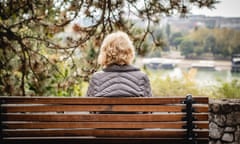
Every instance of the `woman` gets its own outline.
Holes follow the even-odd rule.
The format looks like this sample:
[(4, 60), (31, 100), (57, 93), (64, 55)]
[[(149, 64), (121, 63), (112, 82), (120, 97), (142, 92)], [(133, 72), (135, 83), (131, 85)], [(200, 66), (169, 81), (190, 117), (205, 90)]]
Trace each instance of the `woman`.
[(103, 67), (102, 71), (94, 73), (90, 81), (89, 88), (88, 86), (87, 96), (92, 97), (151, 97), (152, 95), (148, 77), (142, 72), (137, 68), (131, 65), (135, 55), (134, 47), (131, 41), (126, 33), (119, 31), (108, 35), (103, 41), (98, 59), (98, 63)]

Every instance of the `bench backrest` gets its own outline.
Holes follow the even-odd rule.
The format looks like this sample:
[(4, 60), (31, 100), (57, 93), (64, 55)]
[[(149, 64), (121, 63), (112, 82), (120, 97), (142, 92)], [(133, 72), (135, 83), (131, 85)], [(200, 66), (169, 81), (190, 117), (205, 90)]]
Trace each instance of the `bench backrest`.
[[(208, 124), (208, 97), (186, 97), (162, 97), (146, 98), (142, 97), (120, 98), (76, 98), (42, 97), (1, 97), (1, 141), (7, 143), (14, 143), (15, 141), (24, 142), (32, 142), (36, 143), (57, 141), (66, 143), (70, 141), (82, 142), (82, 143), (91, 141), (106, 143), (107, 140), (114, 140), (120, 143), (129, 142), (143, 142), (145, 139), (149, 144), (152, 141), (164, 141), (167, 143), (176, 142), (176, 141), (206, 143), (209, 137)], [(114, 113), (118, 114), (109, 114), (109, 112)]]

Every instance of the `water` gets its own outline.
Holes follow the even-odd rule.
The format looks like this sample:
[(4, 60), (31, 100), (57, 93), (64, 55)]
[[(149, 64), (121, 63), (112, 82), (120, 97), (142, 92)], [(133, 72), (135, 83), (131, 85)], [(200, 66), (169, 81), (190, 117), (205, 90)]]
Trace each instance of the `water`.
[[(222, 82), (230, 82), (234, 79), (238, 79), (240, 82), (240, 73), (231, 73), (231, 61), (209, 60), (193, 60), (183, 59), (163, 58), (144, 58), (143, 60), (139, 59), (138, 62), (139, 63), (145, 64), (146, 68), (148, 68), (154, 75), (159, 76), (163, 78), (169, 77), (175, 79), (179, 79), (186, 78), (191, 80), (197, 83), (197, 85), (201, 87), (204, 86), (208, 86), (217, 85), (221, 83)], [(174, 64), (175, 67), (172, 69), (165, 69), (161, 67), (164, 63), (170, 64)]]
[(176, 68), (169, 70), (160, 69), (162, 70), (156, 70), (161, 72), (161, 77), (163, 77), (163, 78), (168, 76), (175, 79), (181, 79), (184, 77), (192, 80), (196, 82), (200, 87), (203, 86), (207, 86), (216, 85), (220, 83), (221, 82), (229, 82), (233, 80), (233, 79), (237, 79), (240, 80), (240, 73), (231, 73), (230, 70), (218, 70), (220, 71), (212, 70), (208, 70), (190, 69), (185, 69), (177, 67)]

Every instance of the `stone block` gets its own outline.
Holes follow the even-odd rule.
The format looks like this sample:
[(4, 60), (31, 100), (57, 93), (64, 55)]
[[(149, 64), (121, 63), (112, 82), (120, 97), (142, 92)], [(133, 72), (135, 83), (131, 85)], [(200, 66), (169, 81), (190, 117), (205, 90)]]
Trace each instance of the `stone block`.
[(237, 129), (234, 134), (235, 136), (235, 141), (239, 142), (239, 144), (240, 144), (240, 129)]
[(233, 110), (232, 109), (232, 105), (228, 104), (223, 104), (221, 109), (222, 113), (223, 113), (227, 114), (232, 112)]
[(226, 127), (224, 130), (224, 132), (233, 132), (237, 129), (234, 127)]
[(222, 137), (222, 141), (229, 142), (233, 142), (234, 141), (234, 137), (232, 133), (224, 133)]
[(214, 114), (213, 113), (209, 113), (209, 121), (213, 121), (214, 119)]
[(211, 144), (222, 144), (220, 140), (212, 140), (208, 143)]
[(233, 111), (240, 111), (240, 104), (234, 104), (233, 107)]
[(216, 116), (215, 114), (213, 118), (214, 120), (213, 121), (220, 126), (223, 126), (221, 127), (225, 126), (226, 120), (227, 120), (225, 115), (216, 114)]
[(231, 114), (227, 114), (226, 121), (226, 125), (229, 126), (233, 126), (237, 124), (235, 113), (229, 113)]
[(219, 125), (215, 124), (217, 123), (211, 122), (209, 125), (210, 130), (209, 133), (210, 138), (215, 139), (220, 139), (223, 134), (224, 129), (217, 126)]
[(216, 113), (220, 112), (220, 104), (216, 103), (212, 103), (214, 104), (210, 104), (210, 108), (211, 112)]
[(240, 112), (234, 112), (234, 117), (236, 121), (237, 124), (240, 125)]

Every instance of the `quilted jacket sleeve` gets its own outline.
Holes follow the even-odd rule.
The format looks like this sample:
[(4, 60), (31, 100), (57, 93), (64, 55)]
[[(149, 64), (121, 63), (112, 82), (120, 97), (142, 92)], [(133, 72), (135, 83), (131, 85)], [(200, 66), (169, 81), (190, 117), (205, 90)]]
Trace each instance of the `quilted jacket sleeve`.
[(147, 75), (146, 74), (144, 78), (145, 80), (145, 87), (144, 96), (148, 97), (152, 97), (152, 93), (149, 79)]
[(87, 92), (87, 97), (90, 97), (95, 96), (94, 93), (94, 86), (95, 86), (93, 81), (93, 77), (92, 77), (89, 83), (88, 89)]

